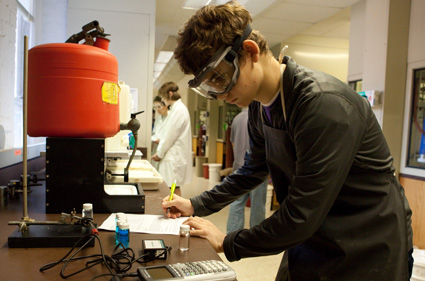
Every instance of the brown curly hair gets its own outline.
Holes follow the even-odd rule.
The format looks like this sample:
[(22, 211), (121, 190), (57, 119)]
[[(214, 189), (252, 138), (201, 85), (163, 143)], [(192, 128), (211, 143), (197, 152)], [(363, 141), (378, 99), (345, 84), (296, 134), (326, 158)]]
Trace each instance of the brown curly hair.
[[(162, 98), (166, 99), (167, 100), (177, 100), (181, 98), (181, 96), (178, 92), (179, 88), (177, 84), (171, 81), (163, 84), (158, 91), (158, 95)], [(170, 99), (169, 94), (170, 91), (174, 93)]]
[[(220, 47), (224, 46), (231, 46), (236, 36), (241, 35), (248, 24), (252, 23), (252, 19), (249, 13), (245, 8), (235, 1), (230, 1), (222, 5), (211, 5), (205, 6), (197, 11), (185, 24), (178, 34), (177, 46), (174, 52), (174, 57), (178, 62), (182, 71), (186, 74), (193, 74), (209, 60)], [(260, 49), (260, 53), (264, 53), (269, 51), (267, 43), (264, 37), (258, 31), (253, 30), (248, 39), (255, 41), (258, 45)], [(243, 60), (243, 49), (239, 53), (242, 62)]]

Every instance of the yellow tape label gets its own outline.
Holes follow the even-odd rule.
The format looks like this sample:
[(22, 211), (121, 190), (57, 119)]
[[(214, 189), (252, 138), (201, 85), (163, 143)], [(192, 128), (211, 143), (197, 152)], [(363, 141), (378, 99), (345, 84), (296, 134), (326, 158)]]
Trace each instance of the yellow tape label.
[(119, 96), (120, 88), (118, 84), (111, 82), (104, 82), (102, 86), (102, 101), (112, 104), (118, 104), (118, 100)]

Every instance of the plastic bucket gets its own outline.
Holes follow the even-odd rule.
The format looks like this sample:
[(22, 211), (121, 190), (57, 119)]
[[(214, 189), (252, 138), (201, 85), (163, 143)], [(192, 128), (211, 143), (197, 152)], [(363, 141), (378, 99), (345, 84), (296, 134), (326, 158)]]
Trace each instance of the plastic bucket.
[(203, 166), (203, 175), (204, 179), (209, 179), (209, 165), (208, 163), (204, 163)]
[(196, 176), (199, 177), (203, 177), (203, 164), (207, 162), (208, 160), (209, 159), (205, 156), (196, 156), (195, 158), (195, 162)]
[(209, 164), (209, 178), (210, 182), (220, 182), (221, 180), (220, 171), (222, 167), (222, 164), (218, 164), (214, 163), (213, 164)]
[(425, 250), (421, 249), (414, 249), (413, 255), (414, 261), (412, 272), (412, 276), (411, 280), (416, 281), (425, 281)]

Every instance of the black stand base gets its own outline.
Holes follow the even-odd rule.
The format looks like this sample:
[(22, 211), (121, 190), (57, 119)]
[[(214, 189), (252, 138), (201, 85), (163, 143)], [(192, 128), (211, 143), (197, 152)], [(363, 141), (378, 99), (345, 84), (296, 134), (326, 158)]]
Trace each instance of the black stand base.
[[(60, 225), (30, 225), (27, 231), (23, 233), (18, 231), (17, 228), (8, 238), (8, 244), (9, 248), (33, 248), (56, 247), (72, 247), (78, 240), (91, 232), (91, 228), (78, 225), (70, 225), (62, 224)], [(91, 238), (89, 237), (83, 240), (76, 246), (81, 246)], [(94, 247), (94, 238), (86, 245), (90, 247)]]

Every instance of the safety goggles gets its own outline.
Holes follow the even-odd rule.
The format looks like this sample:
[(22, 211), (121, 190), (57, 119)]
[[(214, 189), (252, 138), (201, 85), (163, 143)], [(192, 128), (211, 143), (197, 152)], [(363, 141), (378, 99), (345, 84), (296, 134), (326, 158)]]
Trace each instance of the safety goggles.
[(159, 103), (153, 105), (153, 109), (155, 109), (155, 110), (163, 108), (165, 105), (165, 103), (163, 102)]
[(239, 77), (238, 53), (242, 46), (244, 40), (248, 37), (252, 30), (251, 26), (248, 24), (242, 35), (235, 38), (233, 46), (223, 46), (212, 56), (208, 62), (195, 73), (195, 78), (189, 81), (189, 87), (193, 88), (201, 95), (209, 99), (216, 99), (218, 95), (222, 95), (228, 93), (233, 88)]

